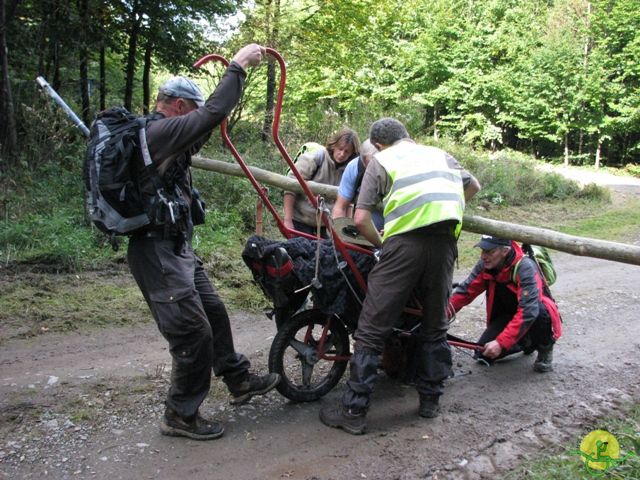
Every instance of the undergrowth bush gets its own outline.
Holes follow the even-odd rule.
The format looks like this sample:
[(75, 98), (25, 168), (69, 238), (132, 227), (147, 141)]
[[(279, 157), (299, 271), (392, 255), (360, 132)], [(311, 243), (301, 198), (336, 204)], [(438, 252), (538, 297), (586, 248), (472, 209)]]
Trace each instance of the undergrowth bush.
[(627, 174), (636, 177), (640, 178), (640, 165), (636, 164), (626, 164), (623, 170)]
[(593, 194), (593, 200), (602, 200), (604, 196), (599, 186), (582, 193), (578, 184), (556, 173), (544, 172), (537, 169), (537, 162), (523, 154), (510, 150), (488, 153), (471, 149), (445, 139), (438, 141), (429, 140), (425, 142), (442, 148), (453, 155), (459, 162), (477, 178), (482, 185), (482, 189), (474, 199), (475, 203), (484, 201), (497, 206), (520, 206), (542, 201), (560, 201), (572, 197), (590, 198)]

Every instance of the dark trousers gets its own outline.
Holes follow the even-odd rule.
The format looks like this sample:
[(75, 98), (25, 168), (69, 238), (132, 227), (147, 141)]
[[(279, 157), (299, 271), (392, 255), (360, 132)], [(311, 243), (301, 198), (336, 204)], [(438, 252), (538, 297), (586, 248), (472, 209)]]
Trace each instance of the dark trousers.
[(351, 375), (343, 400), (344, 406), (354, 409), (366, 409), (376, 381), (377, 358), (382, 351), (386, 340), (399, 323), (401, 313), (413, 293), (423, 307), (422, 323), (417, 336), (416, 359), (417, 363), (416, 388), (420, 394), (442, 395), (442, 381), (450, 376), (452, 363), (450, 347), (446, 340), (448, 321), (445, 311), (451, 289), (454, 262), (457, 256), (457, 245), (452, 228), (442, 228), (425, 228), (390, 237), (383, 244), (380, 260), (369, 274), (367, 295), (358, 322), (358, 326), (354, 336), (356, 342), (350, 366)]
[[(540, 304), (540, 313), (529, 329), (525, 334), (511, 350), (502, 353), (501, 357), (524, 350), (530, 352), (537, 349), (541, 346), (547, 346), (553, 343), (550, 317), (544, 305)], [(512, 319), (516, 312), (499, 312), (493, 315), (486, 328), (479, 338), (478, 343), (483, 344), (487, 343), (496, 339)]]
[[(293, 219), (293, 226), (297, 231), (317, 236), (317, 226), (311, 226)], [(324, 224), (321, 224), (320, 237), (323, 238), (328, 238), (326, 227), (324, 227)]]
[(235, 352), (229, 318), (225, 307), (203, 268), (202, 262), (194, 253), (189, 242), (185, 243), (176, 255), (174, 240), (139, 235), (130, 239), (128, 253), (129, 267), (148, 305), (161, 333), (168, 342), (172, 360), (171, 385), (165, 403), (183, 417), (193, 416), (209, 392), (212, 368), (216, 376), (222, 376), (227, 384), (241, 382), (246, 377), (250, 364), (246, 357)]

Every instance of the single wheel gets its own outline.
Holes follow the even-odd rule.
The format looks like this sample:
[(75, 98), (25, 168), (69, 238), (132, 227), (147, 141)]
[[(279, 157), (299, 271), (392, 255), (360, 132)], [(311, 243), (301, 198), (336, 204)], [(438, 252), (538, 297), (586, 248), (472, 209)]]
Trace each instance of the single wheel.
[[(346, 368), (350, 352), (348, 332), (339, 317), (324, 314), (318, 310), (313, 309), (304, 311), (295, 315), (281, 327), (274, 339), (269, 354), (269, 371), (280, 374), (282, 379), (276, 389), (283, 395), (294, 402), (315, 401), (327, 393), (338, 383)], [(331, 321), (321, 353), (319, 347), (324, 328), (328, 321)], [(328, 359), (318, 358), (324, 354)]]

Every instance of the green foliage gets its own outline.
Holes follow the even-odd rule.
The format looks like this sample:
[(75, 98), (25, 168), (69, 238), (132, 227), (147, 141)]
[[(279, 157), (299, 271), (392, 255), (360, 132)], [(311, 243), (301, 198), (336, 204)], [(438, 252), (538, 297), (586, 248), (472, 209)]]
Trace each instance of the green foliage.
[[(298, 142), (321, 138), (338, 125), (349, 124), (364, 136), (369, 124), (381, 115), (402, 116), (414, 135), (424, 132), (451, 136), (470, 145), (495, 149), (506, 147), (544, 157), (560, 157), (568, 149), (568, 163), (593, 164), (598, 147), (604, 164), (627, 163), (640, 154), (638, 116), (638, 26), (638, 0), (585, 2), (570, 0), (543, 2), (483, 0), (472, 2), (457, 0), (392, 2), (381, 0), (322, 3), (293, 0), (279, 3), (279, 11), (269, 2), (246, 10), (248, 19), (232, 42), (238, 46), (240, 39), (257, 38), (277, 47), (284, 55), (288, 65), (285, 115), (293, 118), (293, 124), (308, 131), (297, 137)], [(263, 107), (262, 103), (249, 108), (256, 113)]]
[(462, 145), (445, 140), (438, 141), (429, 140), (425, 143), (432, 143), (449, 152), (467, 169), (477, 178), (482, 185), (482, 189), (472, 201), (472, 205), (497, 206), (514, 206), (527, 205), (539, 202), (561, 201), (573, 197), (603, 199), (606, 195), (600, 192), (601, 188), (595, 186), (586, 191), (581, 191), (577, 183), (566, 179), (559, 174), (544, 172), (537, 169), (537, 163), (530, 158), (515, 151), (505, 150), (493, 154), (471, 149)]
[(624, 170), (627, 174), (640, 178), (640, 165), (636, 164), (629, 164), (625, 165)]

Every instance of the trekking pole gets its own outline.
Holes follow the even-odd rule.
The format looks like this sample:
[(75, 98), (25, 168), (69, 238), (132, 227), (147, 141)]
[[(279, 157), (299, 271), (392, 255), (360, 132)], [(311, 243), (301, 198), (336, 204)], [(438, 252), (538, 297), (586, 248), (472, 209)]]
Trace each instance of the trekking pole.
[(90, 131), (82, 121), (42, 76), (37, 76), (36, 81), (38, 84), (55, 102), (59, 106), (63, 109), (69, 118), (85, 137), (89, 139)]

